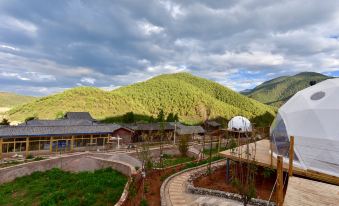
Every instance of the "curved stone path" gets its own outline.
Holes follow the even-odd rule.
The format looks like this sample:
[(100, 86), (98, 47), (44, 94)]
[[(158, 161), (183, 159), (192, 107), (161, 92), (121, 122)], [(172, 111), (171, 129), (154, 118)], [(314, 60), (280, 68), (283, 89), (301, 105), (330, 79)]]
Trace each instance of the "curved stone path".
[[(231, 200), (209, 196), (197, 195), (191, 194), (186, 191), (188, 179), (192, 174), (206, 169), (206, 164), (198, 167), (189, 169), (175, 174), (169, 177), (163, 184), (161, 188), (162, 198), (161, 206), (179, 206), (212, 205), (241, 205), (237, 202)], [(212, 166), (217, 166), (225, 164), (224, 160), (220, 160), (213, 163)], [(226, 204), (221, 204), (221, 202), (225, 203)]]

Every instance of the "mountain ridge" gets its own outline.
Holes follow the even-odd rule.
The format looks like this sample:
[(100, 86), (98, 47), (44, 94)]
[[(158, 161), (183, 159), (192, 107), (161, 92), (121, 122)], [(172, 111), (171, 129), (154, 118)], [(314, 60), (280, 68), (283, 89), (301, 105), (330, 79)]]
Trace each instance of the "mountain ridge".
[(287, 101), (291, 97), (297, 92), (309, 86), (310, 81), (316, 81), (317, 83), (322, 81), (334, 77), (326, 76), (326, 75), (314, 72), (303, 72), (290, 76), (282, 76), (266, 81), (254, 88), (250, 91), (243, 93), (245, 95), (258, 101), (271, 106), (279, 107)]
[(41, 98), (30, 103), (14, 108), (7, 113), (10, 119), (22, 121), (29, 116), (36, 116), (43, 119), (52, 119), (56, 117), (57, 113), (71, 111), (89, 111), (95, 118), (102, 119), (108, 118), (112, 116), (119, 116), (131, 111), (137, 114), (149, 116), (156, 116), (160, 109), (164, 109), (165, 115), (171, 112), (177, 113), (182, 121), (189, 123), (194, 123), (203, 121), (207, 116), (207, 110), (211, 110), (211, 118), (222, 117), (228, 119), (236, 115), (242, 115), (251, 118), (269, 117), (267, 122), (272, 121), (275, 109), (240, 94), (213, 81), (194, 76), (188, 73), (176, 73), (174, 74), (165, 74), (154, 77), (146, 81), (137, 83), (119, 88), (111, 91), (104, 91), (100, 89), (89, 87), (79, 87), (68, 90), (61, 93)]
[(0, 107), (6, 107), (10, 108), (15, 106), (29, 102), (35, 99), (36, 99), (36, 97), (24, 95), (16, 94), (17, 93), (6, 92), (0, 91)]

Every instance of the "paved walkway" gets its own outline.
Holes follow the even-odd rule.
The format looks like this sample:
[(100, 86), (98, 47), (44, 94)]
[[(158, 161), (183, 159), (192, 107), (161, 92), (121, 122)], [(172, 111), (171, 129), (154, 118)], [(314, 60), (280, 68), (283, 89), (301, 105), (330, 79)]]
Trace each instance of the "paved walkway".
[[(189, 193), (186, 190), (188, 180), (191, 174), (206, 169), (206, 166), (200, 166), (198, 168), (184, 172), (180, 174), (173, 176), (167, 183), (164, 187), (164, 195), (165, 203), (162, 203), (162, 205), (171, 206), (197, 206), (201, 205), (208, 206), (217, 206), (215, 205), (225, 206), (236, 205), (234, 206), (242, 205), (241, 203), (232, 200), (210, 196), (196, 195)], [(226, 163), (224, 161), (220, 161), (211, 165), (213, 166), (222, 165)]]

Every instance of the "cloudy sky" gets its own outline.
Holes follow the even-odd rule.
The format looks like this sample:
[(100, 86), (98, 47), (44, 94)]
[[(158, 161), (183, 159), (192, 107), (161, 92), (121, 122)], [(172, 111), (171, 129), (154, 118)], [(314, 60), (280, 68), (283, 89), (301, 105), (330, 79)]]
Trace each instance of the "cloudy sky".
[(83, 0), (55, 1), (33, 0), (28, 1), (0, 0), (0, 90), (40, 96), (58, 92), (76, 86), (94, 86), (110, 89), (148, 79), (158, 74), (184, 71), (216, 81), (235, 90), (251, 88), (264, 81), (278, 76), (295, 74), (302, 71), (314, 71), (332, 75), (339, 75), (339, 1), (299, 0), (278, 1), (274, 0), (211, 0), (207, 1), (189, 0), (184, 1), (148, 0), (95, 1)]

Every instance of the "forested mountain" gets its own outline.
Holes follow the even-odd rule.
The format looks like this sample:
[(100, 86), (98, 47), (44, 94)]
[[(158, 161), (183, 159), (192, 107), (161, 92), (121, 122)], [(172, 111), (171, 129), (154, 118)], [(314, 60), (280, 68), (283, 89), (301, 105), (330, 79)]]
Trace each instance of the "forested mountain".
[(80, 87), (68, 90), (62, 93), (41, 98), (31, 103), (15, 108), (8, 112), (10, 119), (23, 121), (27, 117), (33, 116), (52, 119), (62, 113), (69, 111), (89, 111), (95, 118), (102, 119), (121, 115), (131, 111), (137, 114), (148, 116), (156, 116), (161, 108), (166, 115), (171, 112), (178, 114), (181, 121), (188, 123), (195, 123), (204, 120), (209, 110), (211, 118), (220, 116), (224, 118), (229, 119), (235, 115), (243, 115), (249, 118), (256, 118), (257, 121), (264, 119), (268, 122), (272, 120), (274, 113), (273, 108), (256, 101), (231, 90), (219, 84), (209, 80), (197, 77), (187, 73), (178, 73), (157, 76), (147, 81), (130, 85), (111, 91), (104, 91), (100, 89), (89, 87)]
[(256, 87), (250, 91), (243, 92), (243, 94), (249, 97), (269, 105), (279, 107), (287, 101), (291, 97), (297, 92), (309, 86), (310, 86), (310, 81), (320, 82), (327, 79), (332, 77), (327, 76), (319, 73), (311, 72), (303, 72), (292, 76), (284, 76), (273, 79), (265, 82)]
[(37, 98), (30, 96), (18, 95), (18, 94), (6, 92), (0, 92), (0, 107), (13, 107), (22, 104), (32, 101)]

